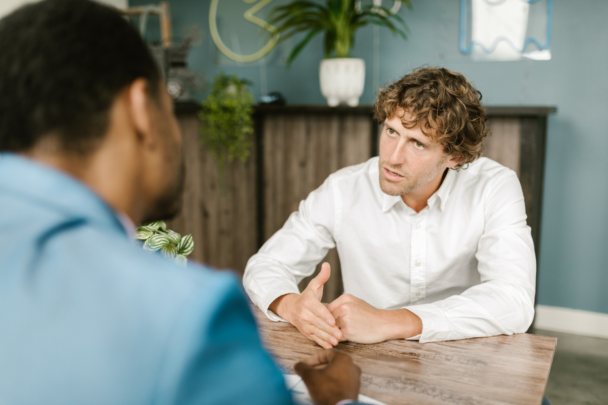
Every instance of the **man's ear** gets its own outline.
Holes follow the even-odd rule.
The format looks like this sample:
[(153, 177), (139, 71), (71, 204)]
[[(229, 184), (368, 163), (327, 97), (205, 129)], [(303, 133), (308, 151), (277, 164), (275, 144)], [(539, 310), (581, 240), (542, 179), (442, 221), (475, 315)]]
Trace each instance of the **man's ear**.
[(131, 84), (127, 90), (127, 97), (130, 108), (131, 119), (136, 133), (140, 141), (147, 143), (154, 142), (154, 138), (152, 135), (151, 108), (150, 101), (149, 85), (147, 81), (143, 79), (137, 79)]
[(462, 155), (457, 153), (452, 155), (448, 158), (448, 159), (445, 164), (447, 168), (452, 168), (458, 164), (462, 159)]

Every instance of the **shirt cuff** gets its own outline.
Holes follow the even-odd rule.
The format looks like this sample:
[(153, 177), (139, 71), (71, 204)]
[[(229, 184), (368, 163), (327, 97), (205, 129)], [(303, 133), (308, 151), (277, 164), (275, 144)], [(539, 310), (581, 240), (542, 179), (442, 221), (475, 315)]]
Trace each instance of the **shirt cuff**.
[(343, 400), (342, 400), (337, 403), (335, 404), (337, 405), (341, 405), (354, 404), (357, 402), (347, 399)]
[(287, 321), (269, 309), (269, 306), (278, 298), (283, 295), (289, 294), (291, 293), (300, 294), (298, 289), (288, 285), (283, 285), (274, 289), (270, 292), (266, 294), (265, 300), (261, 303), (260, 308), (267, 316), (271, 320), (277, 322), (287, 322)]
[[(454, 339), (450, 327), (450, 323), (445, 316), (443, 312), (433, 304), (422, 304), (424, 305), (419, 305), (404, 307), (408, 310), (418, 316), (421, 320), (423, 325), (423, 329), (421, 334), (417, 336), (420, 343), (435, 342)], [(409, 338), (413, 340), (417, 337)]]

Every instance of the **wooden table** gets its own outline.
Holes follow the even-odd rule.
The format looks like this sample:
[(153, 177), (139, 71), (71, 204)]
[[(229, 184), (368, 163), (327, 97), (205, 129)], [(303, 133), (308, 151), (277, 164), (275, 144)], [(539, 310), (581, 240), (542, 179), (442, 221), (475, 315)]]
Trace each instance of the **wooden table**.
[[(395, 340), (369, 345), (346, 342), (338, 345), (337, 349), (350, 354), (363, 371), (361, 379), (361, 393), (390, 405), (397, 404), (518, 404), (541, 404), (551, 366), (557, 339), (549, 337), (527, 334), (511, 335), (423, 344), (413, 341)], [(253, 308), (263, 342), (285, 373), (294, 373), (292, 368), (295, 363), (311, 355), (321, 348), (301, 334), (296, 328), (289, 324), (270, 321), (259, 309)]]

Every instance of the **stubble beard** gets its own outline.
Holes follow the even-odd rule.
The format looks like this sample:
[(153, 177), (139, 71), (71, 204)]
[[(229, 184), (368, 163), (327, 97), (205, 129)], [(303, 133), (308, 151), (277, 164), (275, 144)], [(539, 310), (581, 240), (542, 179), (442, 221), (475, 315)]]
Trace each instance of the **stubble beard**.
[[(436, 177), (443, 169), (443, 164), (447, 161), (447, 156), (437, 163), (437, 165), (431, 170), (422, 174), (416, 178), (413, 178), (409, 173), (403, 173), (402, 166), (394, 167), (385, 161), (379, 161), (379, 182), (382, 192), (391, 196), (401, 196), (411, 192), (426, 184)], [(384, 178), (382, 171), (384, 166), (389, 170), (402, 173), (404, 174), (403, 183), (399, 185), (391, 182)]]
[(180, 213), (182, 206), (183, 194), (185, 183), (185, 161), (182, 159), (175, 177), (174, 181), (172, 181), (163, 194), (156, 199), (152, 204), (151, 208), (146, 220), (142, 222), (144, 223), (152, 222), (160, 220), (169, 220), (175, 218)]
[(145, 219), (142, 223), (147, 223), (162, 220), (169, 220), (174, 218), (180, 213), (182, 206), (183, 194), (185, 186), (186, 168), (183, 144), (180, 148), (177, 144), (170, 141), (171, 137), (170, 129), (165, 126), (162, 121), (157, 124), (165, 142), (163, 149), (165, 152), (164, 161), (165, 173), (174, 173), (167, 182), (164, 190), (151, 204)]

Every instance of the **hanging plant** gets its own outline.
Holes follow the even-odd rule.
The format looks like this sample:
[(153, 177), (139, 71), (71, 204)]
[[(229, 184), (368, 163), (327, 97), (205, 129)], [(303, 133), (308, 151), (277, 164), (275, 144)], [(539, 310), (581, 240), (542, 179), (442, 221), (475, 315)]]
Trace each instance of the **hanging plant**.
[(200, 130), (200, 142), (209, 148), (217, 163), (220, 185), (225, 192), (224, 179), (224, 170), (226, 162), (232, 162), (235, 158), (245, 162), (249, 156), (252, 144), (253, 124), (252, 116), (254, 99), (247, 86), (251, 83), (246, 80), (220, 73), (214, 80), (212, 91), (202, 103), (202, 110), (198, 113), (202, 123)]
[(194, 247), (192, 235), (187, 235), (183, 237), (178, 233), (168, 229), (163, 221), (158, 221), (139, 227), (136, 232), (136, 239), (144, 241), (143, 246), (144, 250), (155, 252), (159, 250), (163, 256), (174, 260), (174, 262), (182, 266), (186, 266), (187, 262), (187, 256), (191, 254)]

